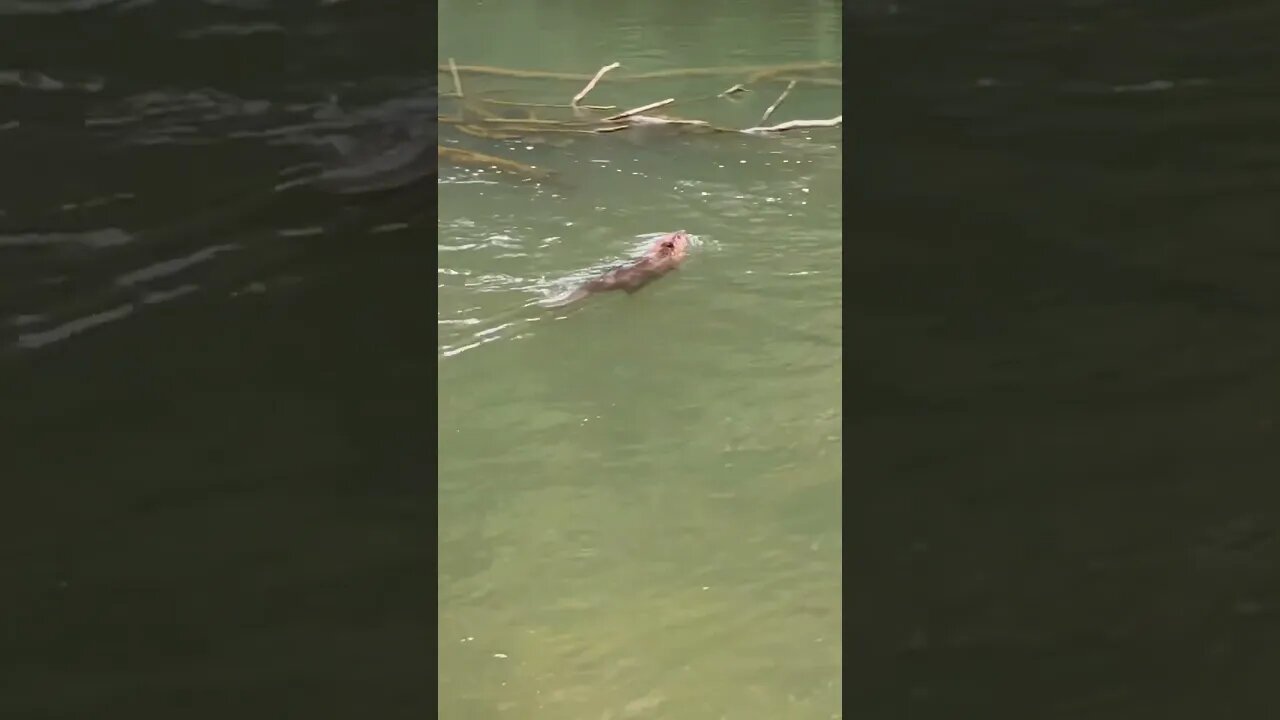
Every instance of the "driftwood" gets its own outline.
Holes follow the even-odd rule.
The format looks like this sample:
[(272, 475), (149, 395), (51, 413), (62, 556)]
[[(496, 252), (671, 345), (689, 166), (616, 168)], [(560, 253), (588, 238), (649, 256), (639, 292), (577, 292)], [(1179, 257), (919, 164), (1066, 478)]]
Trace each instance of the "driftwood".
[(460, 98), (464, 97), (459, 73), (453, 58), (449, 58), (449, 67), (453, 80), (456, 96)]
[(667, 99), (651, 103), (638, 107), (604, 118), (602, 122), (608, 122), (620, 120), (661, 107), (668, 105), (676, 101), (673, 97)]
[(604, 75), (606, 73), (621, 66), (619, 62), (615, 62), (601, 68), (583, 89), (571, 99), (571, 106), (577, 107), (582, 99), (592, 90)]
[[(598, 136), (663, 125), (675, 133), (702, 133), (765, 136), (786, 131), (840, 127), (842, 115), (827, 119), (794, 119), (771, 125), (767, 124), (798, 84), (806, 83), (819, 87), (840, 87), (841, 78), (829, 76), (842, 70), (839, 63), (817, 62), (764, 66), (689, 68), (626, 75), (613, 72), (622, 66), (616, 62), (603, 66), (591, 75), (456, 64), (452, 57), (439, 70), (452, 76), (454, 92), (440, 94), (441, 99), (449, 99), (457, 114), (439, 115), (439, 121), (466, 136), (480, 141), (533, 143), (544, 142), (554, 146), (574, 142), (576, 137)], [(602, 84), (675, 78), (729, 76), (737, 75), (740, 80), (717, 94), (681, 100), (671, 97), (616, 112), (618, 105), (585, 105), (582, 101)], [(701, 119), (652, 114), (654, 110), (705, 102), (722, 102), (749, 91), (752, 84), (785, 83), (785, 87), (754, 126), (743, 128), (723, 127)], [(473, 84), (465, 95), (460, 77), (465, 74), (503, 78), (586, 82), (567, 102), (525, 102), (487, 97)], [(485, 152), (439, 145), (438, 158), (441, 163), (492, 168), (508, 174), (538, 180), (551, 178), (550, 172)], [(514, 112), (525, 117), (503, 117)], [(555, 134), (559, 139), (544, 137)]]
[(769, 118), (773, 113), (781, 104), (795, 86), (796, 82), (792, 80), (773, 104), (769, 106), (760, 120), (760, 124), (767, 122)]
[(756, 134), (772, 132), (778, 132), (795, 129), (812, 128), (824, 128), (837, 127), (842, 125), (842, 116), (838, 116), (827, 120), (795, 120), (789, 121), (772, 126), (747, 128), (740, 132), (750, 134)]

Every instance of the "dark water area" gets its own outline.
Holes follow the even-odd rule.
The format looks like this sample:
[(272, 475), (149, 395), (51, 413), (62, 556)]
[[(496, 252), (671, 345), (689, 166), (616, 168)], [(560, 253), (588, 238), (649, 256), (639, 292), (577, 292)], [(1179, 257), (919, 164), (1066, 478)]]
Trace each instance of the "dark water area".
[(404, 717), (430, 711), (435, 482), (433, 290), (430, 283), (435, 192), (434, 6), (403, 2), (0, 2), (0, 589), (0, 716), (8, 718), (137, 717)]
[(1268, 717), (1275, 713), (1271, 680), (1280, 670), (1280, 417), (1280, 281), (1280, 178), (1279, 11), (1274, 3), (980, 2), (874, 2), (854, 1), (846, 21), (848, 111), (845, 302), (845, 466), (861, 478), (845, 495), (847, 621), (845, 706), (849, 717), (1171, 718)]

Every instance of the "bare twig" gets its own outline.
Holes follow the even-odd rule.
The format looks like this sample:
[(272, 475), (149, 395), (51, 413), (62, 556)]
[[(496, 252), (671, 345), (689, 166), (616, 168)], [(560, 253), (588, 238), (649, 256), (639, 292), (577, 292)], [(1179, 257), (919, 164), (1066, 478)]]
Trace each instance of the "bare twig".
[[(459, 65), (449, 57), (447, 63), (440, 66), (440, 74), (450, 74), (454, 82), (454, 92), (441, 93), (441, 97), (457, 98), (458, 117), (440, 117), (440, 122), (456, 132), (492, 141), (517, 140), (532, 142), (567, 143), (573, 134), (606, 134), (631, 129), (639, 133), (650, 127), (658, 129), (660, 136), (669, 133), (721, 133), (763, 135), (804, 128), (833, 128), (842, 125), (842, 116), (826, 119), (796, 120), (771, 125), (771, 119), (798, 84), (819, 81), (823, 84), (841, 84), (840, 77), (814, 71), (834, 69), (838, 74), (840, 63), (809, 63), (773, 66), (702, 68), (689, 68), (632, 75), (613, 73), (611, 80), (622, 81), (736, 73), (740, 81), (715, 94), (679, 101), (684, 108), (700, 101), (713, 102), (758, 89), (751, 86), (755, 82), (775, 82), (785, 86), (754, 127), (739, 129), (714, 125), (707, 121), (650, 112), (677, 102), (673, 97), (618, 112), (616, 106), (582, 104), (607, 74), (621, 67), (617, 61), (601, 67), (593, 76)], [(470, 96), (463, 98), (460, 75), (468, 72), (512, 77), (583, 81), (581, 88), (567, 104), (520, 102), (482, 97), (473, 88)], [(503, 158), (443, 147), (440, 152), (441, 161), (458, 164), (487, 165), (523, 175), (537, 177), (544, 171)], [(554, 108), (571, 111), (573, 118), (546, 119), (537, 117), (533, 108)], [(514, 106), (525, 108), (525, 118), (500, 117), (494, 106)], [(605, 118), (605, 112), (617, 112)]]
[(767, 126), (748, 128), (740, 132), (751, 134), (760, 134), (770, 132), (779, 132), (793, 129), (810, 128), (817, 128), (836, 127), (842, 125), (842, 116), (837, 116), (833, 118), (825, 120), (793, 120), (771, 126)]
[(571, 106), (577, 107), (580, 102), (595, 86), (606, 73), (621, 66), (619, 62), (614, 62), (599, 69), (595, 75), (581, 91), (571, 99)]
[(619, 122), (621, 124), (602, 125), (592, 130), (593, 133), (602, 134), (643, 127), (664, 126), (679, 128), (687, 128), (689, 132), (741, 133), (738, 129), (727, 128), (713, 125), (707, 121), (642, 115), (635, 115)]
[(607, 122), (619, 120), (660, 107), (668, 105), (674, 102), (675, 98), (669, 98), (664, 100), (655, 102), (604, 118), (603, 121)]
[(454, 84), (455, 90), (457, 97), (462, 98), (463, 96), (463, 91), (458, 70), (453, 58), (449, 58), (449, 66)]
[(785, 99), (796, 84), (796, 80), (792, 80), (773, 104), (768, 107), (758, 124), (764, 125), (773, 113)]
[(674, 126), (701, 131), (721, 133), (738, 133), (738, 130), (716, 126), (707, 121), (677, 118), (660, 117), (641, 115), (637, 115), (628, 119), (629, 127), (644, 126)]

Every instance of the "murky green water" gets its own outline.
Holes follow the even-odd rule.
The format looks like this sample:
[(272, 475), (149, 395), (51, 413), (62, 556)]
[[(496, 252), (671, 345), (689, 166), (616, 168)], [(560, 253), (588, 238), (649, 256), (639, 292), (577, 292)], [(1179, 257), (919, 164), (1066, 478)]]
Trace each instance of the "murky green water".
[(1277, 405), (1280, 358), (1280, 218), (1274, 198), (1280, 171), (1280, 104), (1274, 91), (1280, 51), (1272, 36), (1280, 17), (1275, 3), (1179, 3), (856, 0), (848, 24), (850, 101), (859, 143), (851, 158), (845, 284), (848, 477), (846, 528), (849, 573), (848, 716), (872, 718), (1028, 718), (1085, 719), (1268, 717), (1275, 713), (1274, 681), (1280, 664), (1280, 516)]
[[(433, 154), (415, 154), (436, 110), (430, 58), (421, 41), (435, 8), (419, 3), (156, 2), (0, 0), (0, 608), (0, 718), (420, 717), (430, 710), (430, 600), (434, 578), (434, 342), (430, 329), (433, 197)], [(338, 195), (307, 183), (334, 168), (351, 170), (372, 147), (404, 161), (400, 192)]]
[[(770, 718), (839, 716), (841, 691), (840, 367), (841, 151), (839, 129), (780, 136), (578, 136), (567, 146), (478, 140), (443, 129), (441, 141), (506, 157), (556, 173), (549, 183), (516, 183), (491, 173), (444, 167), (439, 202), (439, 420), (440, 424), (439, 679), (441, 717), (453, 718)], [(441, 5), (441, 61), (588, 74), (616, 60), (619, 74), (691, 67), (839, 60), (840, 10), (834, 3), (709, 5), (691, 10), (668, 2), (612, 8), (582, 2), (510, 4), (458, 0)], [(684, 227), (697, 238), (693, 256), (684, 267), (632, 296), (612, 293), (559, 312), (528, 306), (582, 269), (629, 255), (647, 235)], [(601, 83), (588, 102), (631, 107), (655, 100), (713, 95), (741, 79), (730, 76)], [(670, 108), (671, 113), (740, 128), (755, 125), (786, 83), (763, 83), (742, 101), (714, 100)], [(466, 94), (563, 104), (585, 83), (463, 76)], [(772, 121), (840, 115), (839, 88), (799, 85)]]

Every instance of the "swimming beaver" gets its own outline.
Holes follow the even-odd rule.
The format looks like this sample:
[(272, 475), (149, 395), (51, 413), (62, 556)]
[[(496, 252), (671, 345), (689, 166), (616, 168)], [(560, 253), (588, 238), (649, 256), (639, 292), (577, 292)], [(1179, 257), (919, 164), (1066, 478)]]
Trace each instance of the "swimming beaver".
[(681, 230), (660, 237), (637, 259), (609, 270), (600, 276), (584, 283), (570, 292), (542, 303), (546, 307), (563, 307), (579, 301), (595, 293), (621, 289), (630, 294), (674, 269), (686, 260), (690, 243), (689, 236), (685, 231)]

